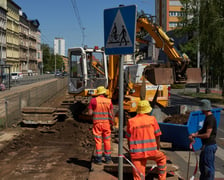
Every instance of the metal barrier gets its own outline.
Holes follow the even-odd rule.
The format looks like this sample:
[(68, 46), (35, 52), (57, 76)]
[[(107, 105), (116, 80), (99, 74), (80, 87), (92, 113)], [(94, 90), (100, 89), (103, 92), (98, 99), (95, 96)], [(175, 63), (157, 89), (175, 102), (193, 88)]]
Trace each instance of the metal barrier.
[(4, 81), (4, 83), (7, 89), (10, 89), (12, 87), (24, 85), (40, 81), (51, 79), (55, 78), (54, 74), (44, 74), (44, 75), (28, 76), (23, 76), (23, 78), (15, 79), (10, 79), (10, 84), (8, 79)]
[(0, 99), (0, 128), (6, 128), (11, 127), (15, 124), (19, 124), (18, 123), (21, 118), (21, 110), (23, 107), (30, 106), (32, 107), (39, 106), (54, 96), (65, 88), (67, 87), (67, 78), (58, 78), (51, 82), (35, 87), (33, 87), (27, 90), (11, 95), (7, 96), (3, 99)]

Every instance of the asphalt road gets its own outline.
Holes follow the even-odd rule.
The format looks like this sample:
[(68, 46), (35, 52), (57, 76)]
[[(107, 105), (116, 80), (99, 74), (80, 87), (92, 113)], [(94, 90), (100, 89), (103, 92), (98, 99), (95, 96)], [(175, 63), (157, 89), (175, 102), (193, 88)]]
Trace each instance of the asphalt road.
[[(172, 151), (167, 151), (167, 155), (173, 162), (175, 164), (179, 167), (179, 175), (186, 179), (191, 177), (195, 168), (196, 164), (196, 158), (195, 154), (197, 154), (198, 159), (199, 157), (200, 150), (195, 153), (193, 152), (186, 151), (170, 150)], [(218, 149), (216, 153), (216, 157), (215, 162), (216, 171), (215, 178), (219, 178), (224, 179), (224, 170), (223, 172), (224, 166), (224, 155), (223, 157), (224, 151), (224, 111), (220, 111), (220, 123), (218, 127), (217, 139)], [(178, 95), (177, 91), (173, 92), (171, 92), (171, 105), (186, 105), (196, 107), (196, 110), (199, 104), (199, 100), (196, 98)], [(212, 104), (213, 108), (218, 107), (224, 108), (224, 105), (222, 105)], [(187, 171), (188, 163), (190, 164), (189, 172)], [(200, 177), (199, 176), (199, 170), (196, 175), (196, 178)], [(189, 159), (189, 155), (190, 157), (190, 162)]]

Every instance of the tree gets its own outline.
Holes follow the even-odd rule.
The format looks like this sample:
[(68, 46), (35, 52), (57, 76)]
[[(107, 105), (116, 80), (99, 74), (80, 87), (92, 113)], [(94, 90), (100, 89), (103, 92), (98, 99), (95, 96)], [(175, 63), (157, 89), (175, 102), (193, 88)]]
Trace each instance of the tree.
[(198, 7), (197, 0), (180, 0), (183, 6), (181, 10), (182, 11), (182, 15), (183, 16), (179, 17), (179, 26), (176, 30), (175, 28), (175, 33), (177, 37), (181, 37), (186, 36), (187, 42), (186, 44), (180, 45), (181, 52), (183, 52), (187, 54), (191, 60), (191, 66), (196, 67), (197, 63), (197, 43), (199, 39), (198, 34)]
[(207, 75), (210, 75), (210, 84), (219, 84), (223, 87), (223, 82), (224, 76), (222, 72), (223, 72), (224, 68), (224, 56), (223, 52), (224, 42), (223, 43), (224, 35), (224, 13), (223, 15), (224, 1), (222, 0), (208, 0), (204, 1), (201, 1), (200, 23), (200, 38), (201, 50), (203, 53), (203, 61), (205, 62), (207, 69)]
[(44, 68), (44, 72), (49, 71), (51, 72), (52, 71), (51, 67), (50, 63), (51, 64), (50, 62), (52, 61), (51, 56), (50, 48), (48, 44), (42, 44), (41, 47), (43, 54), (43, 60)]
[(41, 48), (43, 52), (43, 60), (44, 68), (44, 72), (48, 71), (51, 72), (55, 72), (55, 59), (56, 61), (56, 70), (60, 70), (61, 71), (65, 68), (64, 65), (62, 57), (60, 55), (56, 55), (56, 58), (53, 52), (53, 49), (50, 48), (48, 44), (43, 44), (42, 43)]
[[(224, 38), (224, 0), (180, 0), (183, 6), (182, 11), (183, 15), (180, 20), (181, 28), (175, 31), (181, 35), (187, 34), (188, 38), (188, 43), (181, 47), (190, 57), (195, 63), (196, 61), (197, 44), (199, 41), (200, 45), (201, 59), (202, 65), (206, 67), (207, 84), (209, 80), (211, 85), (219, 84), (223, 87), (223, 81), (224, 77), (223, 73), (224, 67), (224, 54), (223, 50), (224, 44), (223, 40)], [(199, 5), (200, 2), (200, 14), (198, 10)]]

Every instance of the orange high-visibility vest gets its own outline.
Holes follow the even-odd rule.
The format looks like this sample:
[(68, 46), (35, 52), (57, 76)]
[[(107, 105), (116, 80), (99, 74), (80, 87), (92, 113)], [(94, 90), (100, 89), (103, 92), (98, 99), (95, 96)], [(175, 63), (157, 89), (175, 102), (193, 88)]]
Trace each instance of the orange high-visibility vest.
[(112, 121), (112, 113), (110, 108), (111, 106), (111, 100), (107, 98), (98, 96), (97, 98), (96, 96), (96, 108), (93, 112), (93, 123), (97, 123), (100, 122), (105, 123), (103, 122), (110, 123), (108, 122)]
[(130, 154), (132, 159), (146, 158), (155, 155), (155, 154), (157, 150), (156, 136), (162, 135), (158, 124), (155, 117), (154, 116), (150, 116), (146, 114), (139, 114), (136, 116), (128, 120), (127, 129), (127, 137), (128, 135)]

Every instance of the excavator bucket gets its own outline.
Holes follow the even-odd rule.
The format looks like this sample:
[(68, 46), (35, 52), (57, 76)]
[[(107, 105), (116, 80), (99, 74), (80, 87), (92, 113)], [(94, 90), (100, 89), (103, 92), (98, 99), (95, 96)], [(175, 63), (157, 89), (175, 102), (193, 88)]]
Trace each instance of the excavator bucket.
[(201, 71), (200, 68), (188, 68), (186, 72), (187, 78), (186, 83), (201, 83), (202, 81)]
[(173, 72), (172, 68), (163, 68), (158, 67), (154, 68), (149, 68), (145, 69), (145, 71), (144, 75), (148, 81), (152, 83), (153, 84), (157, 85), (162, 84), (173, 84), (174, 80), (173, 76)]

